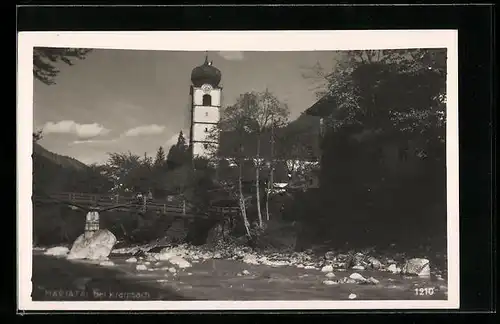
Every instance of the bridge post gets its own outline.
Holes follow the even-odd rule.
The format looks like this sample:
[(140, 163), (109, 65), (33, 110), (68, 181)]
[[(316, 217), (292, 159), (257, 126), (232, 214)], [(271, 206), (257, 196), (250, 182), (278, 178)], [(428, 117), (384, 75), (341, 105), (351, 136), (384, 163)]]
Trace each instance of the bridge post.
[(142, 210), (145, 214), (147, 210), (147, 197), (144, 195), (142, 198)]
[(183, 201), (183, 215), (187, 214), (186, 213), (186, 203), (184, 199)]
[(96, 211), (89, 211), (86, 216), (86, 221), (84, 234), (85, 238), (91, 237), (94, 233), (100, 229), (99, 213)]

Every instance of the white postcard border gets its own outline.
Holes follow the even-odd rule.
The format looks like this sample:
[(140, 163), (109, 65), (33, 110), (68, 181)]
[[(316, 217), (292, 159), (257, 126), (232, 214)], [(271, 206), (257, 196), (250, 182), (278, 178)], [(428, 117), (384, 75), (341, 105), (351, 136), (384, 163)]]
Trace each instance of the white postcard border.
[[(18, 32), (17, 69), (18, 73), (17, 90), (18, 95), (17, 114), (17, 228), (18, 309), (26, 311), (73, 310), (154, 310), (158, 311), (181, 310), (273, 310), (318, 309), (322, 310), (441, 309), (455, 309), (459, 307), (459, 232), (458, 107), (458, 30), (355, 30), (349, 31), (233, 31), (109, 32)], [(447, 117), (446, 140), (447, 180), (447, 222), (448, 300), (389, 300), (301, 301), (87, 301), (83, 302), (55, 301), (36, 302), (31, 300), (32, 248), (32, 164), (31, 160), (33, 123), (33, 46), (120, 49), (210, 51), (287, 51), (387, 49), (432, 48), (447, 48)]]

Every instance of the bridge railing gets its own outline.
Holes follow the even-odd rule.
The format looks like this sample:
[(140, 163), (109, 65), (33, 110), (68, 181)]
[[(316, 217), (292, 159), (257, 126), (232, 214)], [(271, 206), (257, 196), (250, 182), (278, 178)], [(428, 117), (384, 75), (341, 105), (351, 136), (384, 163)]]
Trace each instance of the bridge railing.
[[(195, 215), (195, 213), (186, 201), (176, 202), (158, 200), (148, 200), (144, 206), (142, 201), (141, 201), (135, 197), (115, 195), (104, 195), (85, 193), (62, 192), (48, 194), (47, 196), (34, 196), (33, 199), (40, 201), (60, 200), (84, 206), (92, 206), (107, 207), (124, 204), (131, 204), (132, 206), (115, 208), (114, 211), (130, 211), (132, 207), (140, 209), (145, 207), (147, 210), (161, 213), (186, 217), (193, 217), (208, 216), (206, 215)], [(208, 213), (215, 213), (221, 215), (234, 215), (239, 213), (239, 207), (226, 207), (212, 206), (208, 209)]]
[[(142, 203), (135, 197), (119, 195), (108, 195), (85, 193), (63, 192), (56, 193), (50, 193), (47, 195), (54, 199), (76, 203), (104, 206), (108, 205), (129, 204), (136, 204), (138, 205)], [(179, 203), (160, 200), (148, 200), (147, 203), (148, 206), (153, 205), (164, 205), (168, 208), (184, 208), (185, 203), (181, 202)], [(37, 199), (42, 200), (49, 200), (49, 197), (36, 197)]]

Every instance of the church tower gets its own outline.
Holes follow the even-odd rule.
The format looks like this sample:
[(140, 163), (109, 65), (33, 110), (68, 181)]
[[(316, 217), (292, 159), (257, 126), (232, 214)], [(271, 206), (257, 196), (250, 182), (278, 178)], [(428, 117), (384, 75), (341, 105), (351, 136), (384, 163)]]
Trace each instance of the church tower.
[(220, 115), (222, 89), (219, 85), (221, 78), (221, 72), (208, 61), (208, 54), (203, 64), (194, 68), (191, 74), (190, 98), (191, 106), (190, 145), (191, 152), (193, 156), (208, 156), (212, 146), (218, 142), (209, 136), (216, 125), (219, 121)]

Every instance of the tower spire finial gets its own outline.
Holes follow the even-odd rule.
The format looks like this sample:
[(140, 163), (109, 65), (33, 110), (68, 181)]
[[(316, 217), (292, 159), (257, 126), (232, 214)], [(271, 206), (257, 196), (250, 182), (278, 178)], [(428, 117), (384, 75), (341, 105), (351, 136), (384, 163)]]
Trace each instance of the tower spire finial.
[(205, 51), (205, 64), (208, 64), (208, 51)]

